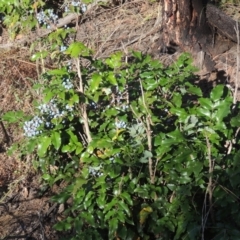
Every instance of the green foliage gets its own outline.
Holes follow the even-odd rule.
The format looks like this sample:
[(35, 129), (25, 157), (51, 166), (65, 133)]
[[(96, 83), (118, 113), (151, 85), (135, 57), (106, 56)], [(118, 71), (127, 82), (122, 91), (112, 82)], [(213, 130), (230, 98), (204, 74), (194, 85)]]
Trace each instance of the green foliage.
[(9, 32), (11, 33), (11, 37), (13, 38), (15, 37), (17, 33), (22, 32), (26, 30), (30, 30), (36, 26), (37, 21), (34, 14), (37, 7), (42, 7), (44, 6), (44, 2), (40, 0), (36, 1), (30, 0), (25, 0), (21, 1), (17, 0), (1, 0), (0, 3), (0, 13), (4, 13), (4, 23), (7, 27)]
[[(42, 177), (50, 186), (61, 181), (68, 183), (66, 188), (52, 199), (59, 203), (66, 203), (69, 198), (73, 200), (66, 210), (66, 218), (54, 226), (59, 231), (66, 231), (72, 229), (74, 233), (73, 239), (200, 239), (201, 234), (221, 239), (227, 234), (231, 237), (240, 235), (237, 230), (229, 231), (234, 224), (238, 227), (238, 211), (239, 207), (237, 199), (240, 173), (238, 160), (239, 150), (233, 145), (230, 155), (224, 145), (233, 139), (237, 129), (240, 125), (237, 114), (232, 111), (232, 96), (226, 87), (219, 85), (212, 90), (208, 98), (204, 97), (200, 89), (192, 84), (194, 69), (187, 54), (183, 54), (172, 66), (164, 67), (157, 61), (134, 51), (130, 63), (123, 63), (121, 53), (115, 53), (104, 61), (92, 59), (90, 50), (80, 43), (75, 43), (67, 49), (66, 54), (70, 54), (73, 58), (87, 56), (91, 63), (89, 67), (81, 67), (81, 77), (65, 67), (47, 72), (43, 77), (44, 81), (35, 87), (42, 95), (43, 102), (36, 103), (36, 116), (42, 120), (33, 134), (29, 136), (26, 131), (31, 131), (25, 127), (26, 141), (20, 148), (23, 154), (36, 153), (35, 166), (42, 170)], [(4, 114), (3, 119), (12, 122), (24, 118), (22, 113), (11, 113)], [(62, 83), (69, 78), (73, 84), (68, 88)], [(208, 215), (214, 209), (214, 223)], [(89, 126), (91, 138), (88, 138), (87, 125)], [(84, 119), (84, 111), (86, 111), (88, 118)], [(231, 221), (228, 220), (227, 214), (231, 214)], [(213, 196), (210, 203), (210, 191)]]

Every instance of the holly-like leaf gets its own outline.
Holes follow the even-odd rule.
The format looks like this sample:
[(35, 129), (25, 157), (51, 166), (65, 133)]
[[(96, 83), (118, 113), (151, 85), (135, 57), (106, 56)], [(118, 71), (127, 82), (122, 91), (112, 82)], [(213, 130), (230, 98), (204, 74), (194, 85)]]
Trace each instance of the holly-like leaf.
[(92, 52), (89, 48), (88, 48), (81, 42), (75, 42), (71, 43), (69, 47), (65, 52), (66, 54), (70, 54), (71, 57), (75, 58), (81, 56), (90, 56)]
[(60, 148), (61, 144), (61, 136), (59, 132), (56, 131), (52, 133), (51, 138), (52, 143), (56, 150), (58, 150)]
[(216, 101), (220, 100), (223, 94), (224, 88), (226, 86), (222, 85), (216, 85), (218, 86), (214, 87), (210, 94), (210, 98), (214, 101)]
[(51, 138), (47, 136), (42, 136), (44, 137), (39, 138), (39, 142), (37, 152), (39, 156), (40, 157), (44, 157), (46, 155), (49, 145), (50, 147), (51, 142)]
[(102, 80), (102, 76), (100, 74), (96, 73), (94, 73), (91, 78), (90, 83), (90, 87), (89, 85), (90, 89), (89, 89), (93, 94), (97, 89), (98, 91), (99, 85), (100, 84)]

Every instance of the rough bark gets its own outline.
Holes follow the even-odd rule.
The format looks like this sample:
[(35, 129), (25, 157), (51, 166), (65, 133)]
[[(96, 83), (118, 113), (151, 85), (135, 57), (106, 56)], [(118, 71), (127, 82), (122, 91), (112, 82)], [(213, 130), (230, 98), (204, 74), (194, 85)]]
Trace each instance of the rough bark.
[[(228, 50), (232, 45), (230, 42), (220, 37), (216, 36), (216, 28), (219, 29), (218, 33), (227, 37), (232, 40), (236, 38), (232, 38), (233, 34), (232, 28), (233, 20), (230, 21), (231, 18), (226, 16), (218, 9), (212, 5), (207, 4), (206, 0), (163, 0), (164, 8), (163, 26), (164, 32), (164, 44), (169, 45), (173, 43), (177, 44), (184, 51), (191, 52), (194, 58), (194, 62), (202, 71), (202, 73), (213, 71), (215, 63), (212, 59), (218, 54), (220, 54)], [(229, 32), (225, 30), (226, 28), (230, 31)]]

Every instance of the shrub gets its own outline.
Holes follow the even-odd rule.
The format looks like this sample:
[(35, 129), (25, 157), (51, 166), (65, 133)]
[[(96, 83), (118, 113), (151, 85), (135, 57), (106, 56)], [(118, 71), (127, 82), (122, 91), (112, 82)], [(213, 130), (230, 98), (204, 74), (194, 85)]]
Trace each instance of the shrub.
[[(121, 53), (115, 53), (104, 61), (92, 59), (90, 50), (80, 43), (73, 43), (66, 51), (75, 63), (76, 72), (69, 70), (69, 66), (49, 71), (43, 75), (44, 81), (34, 87), (43, 95), (43, 101), (36, 104), (36, 114), (23, 122), (26, 139), (20, 148), (23, 154), (36, 154), (35, 166), (41, 170), (43, 179), (51, 186), (63, 180), (68, 185), (53, 200), (59, 203), (65, 203), (70, 199), (72, 200), (65, 212), (66, 218), (54, 226), (59, 231), (72, 230), (73, 239), (197, 239), (202, 235), (213, 236), (240, 236), (234, 225), (238, 227), (238, 192), (239, 176), (238, 159), (239, 151), (236, 146), (238, 139), (236, 133), (239, 123), (237, 112), (238, 106), (233, 111), (232, 96), (228, 89), (220, 84), (212, 90), (209, 97), (203, 97), (201, 89), (192, 84), (194, 70), (188, 55), (184, 53), (172, 66), (164, 67), (159, 62), (137, 52), (133, 52), (130, 63), (123, 62)], [(78, 56), (87, 57), (91, 64), (87, 67), (81, 66)], [(10, 112), (4, 115), (4, 120), (14, 120), (15, 113)], [(231, 220), (226, 217), (231, 213)], [(224, 146), (228, 143), (231, 148)]]

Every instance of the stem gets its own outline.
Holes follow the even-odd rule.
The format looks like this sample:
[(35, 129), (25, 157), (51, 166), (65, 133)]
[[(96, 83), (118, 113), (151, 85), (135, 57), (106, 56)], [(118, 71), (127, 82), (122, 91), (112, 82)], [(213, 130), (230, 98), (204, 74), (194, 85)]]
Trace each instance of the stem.
[[(211, 155), (211, 145), (209, 141), (208, 137), (206, 137), (206, 141), (208, 150), (209, 169), (209, 180), (207, 190), (209, 197), (209, 208), (212, 209), (212, 205), (213, 205), (212, 201), (213, 191), (213, 178), (212, 176), (214, 168), (214, 160), (212, 160)], [(214, 219), (213, 212), (214, 211), (210, 210), (212, 220), (214, 223)]]
[[(83, 103), (81, 107), (81, 113), (83, 120), (85, 135), (86, 133), (88, 143), (89, 143), (93, 140), (92, 139), (89, 126), (88, 117), (86, 107), (86, 103)], [(80, 60), (78, 57), (76, 61), (77, 72), (79, 80), (79, 91), (83, 94), (84, 94), (84, 90), (82, 77), (81, 73)]]
[[(144, 106), (148, 114), (146, 118), (146, 130), (148, 146), (148, 151), (152, 153), (152, 136), (151, 123), (152, 123), (151, 119), (151, 115), (148, 110), (145, 100), (143, 88), (142, 84), (141, 79), (139, 79), (141, 90), (142, 97)], [(155, 174), (153, 170), (153, 161), (151, 157), (148, 158), (149, 171), (151, 183), (154, 184), (155, 180)]]

